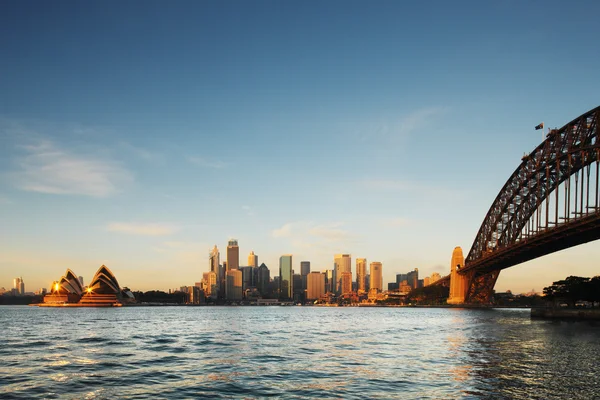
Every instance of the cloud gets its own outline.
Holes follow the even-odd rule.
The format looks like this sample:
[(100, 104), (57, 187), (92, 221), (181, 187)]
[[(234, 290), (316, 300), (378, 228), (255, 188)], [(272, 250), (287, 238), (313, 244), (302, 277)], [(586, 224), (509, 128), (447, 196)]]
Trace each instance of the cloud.
[(360, 140), (365, 141), (382, 140), (388, 143), (398, 144), (406, 140), (412, 133), (424, 128), (439, 116), (447, 112), (449, 108), (443, 107), (426, 107), (409, 112), (400, 117), (386, 117), (381, 121), (376, 122), (372, 121), (361, 128), (358, 134)]
[(150, 236), (163, 236), (170, 235), (176, 232), (178, 229), (172, 226), (152, 223), (132, 223), (112, 222), (107, 226), (106, 230), (113, 232), (117, 232), (135, 235)]
[(157, 152), (154, 152), (142, 147), (133, 145), (127, 142), (123, 141), (118, 144), (123, 150), (130, 153), (134, 155), (138, 158), (145, 161), (155, 163), (164, 163), (165, 157), (161, 154)]
[(44, 193), (65, 195), (69, 194), (96, 197), (107, 197), (117, 193), (120, 189), (133, 181), (133, 175), (119, 163), (111, 159), (92, 154), (77, 153), (57, 146), (49, 140), (38, 140), (34, 145), (20, 146), (26, 154), (17, 160), (18, 170), (12, 176), (16, 182), (16, 186), (23, 190)]
[(200, 157), (192, 156), (191, 156), (187, 158), (187, 159), (190, 163), (197, 166), (210, 168), (217, 169), (221, 169), (227, 167), (226, 163), (219, 160), (212, 160)]
[(293, 223), (286, 223), (288, 224), (284, 224), (281, 228), (275, 229), (272, 232), (272, 236), (276, 238), (289, 237), (291, 236), (293, 227)]
[(334, 224), (322, 225), (318, 225), (313, 227), (308, 230), (309, 234), (315, 237), (322, 239), (333, 241), (347, 239), (350, 237), (350, 234), (346, 231), (340, 228), (341, 223), (332, 223)]

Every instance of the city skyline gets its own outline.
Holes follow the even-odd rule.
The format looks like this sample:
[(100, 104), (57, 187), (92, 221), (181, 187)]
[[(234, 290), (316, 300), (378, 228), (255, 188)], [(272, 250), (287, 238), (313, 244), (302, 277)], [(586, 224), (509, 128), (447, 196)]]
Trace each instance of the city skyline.
[[(466, 257), (479, 228), (498, 191), (526, 154), (539, 144), (547, 128), (559, 127), (598, 105), (597, 52), (592, 52), (598, 3), (584, 1), (586, 14), (557, 2), (481, 4), (467, 1), (464, 7), (444, 3), (422, 4), (345, 2), (280, 4), (177, 3), (168, 8), (154, 2), (142, 8), (133, 3), (110, 2), (109, 12), (95, 4), (84, 7), (7, 2), (0, 4), (0, 47), (3, 56), (0, 101), (0, 284), (8, 288), (15, 277), (22, 276), (29, 289), (43, 287), (67, 267), (90, 279), (99, 264), (109, 265), (133, 289), (164, 289), (199, 281), (206, 270), (206, 256), (215, 243), (224, 250), (230, 237), (239, 239), (238, 260), (253, 251), (275, 274), (281, 254), (293, 254), (294, 270), (306, 259), (314, 270), (330, 269), (335, 254), (351, 254), (383, 263), (383, 282), (394, 282), (393, 274), (418, 268), (424, 275), (449, 273), (453, 248), (461, 246)], [(582, 276), (598, 275), (599, 243), (593, 242), (503, 270), (495, 290), (519, 293), (542, 289), (569, 272)], [(576, 20), (577, 29), (557, 21)], [(586, 54), (586, 63), (576, 60), (573, 54)], [(545, 130), (533, 130), (543, 121)]]

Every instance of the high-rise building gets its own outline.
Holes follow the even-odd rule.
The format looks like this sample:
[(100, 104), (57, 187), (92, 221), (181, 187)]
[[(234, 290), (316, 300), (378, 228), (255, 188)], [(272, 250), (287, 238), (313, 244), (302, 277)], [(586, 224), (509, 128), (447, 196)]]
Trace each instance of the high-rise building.
[(14, 278), (13, 285), (15, 294), (25, 295), (25, 285), (23, 280), (21, 276), (20, 278)]
[(255, 269), (256, 278), (255, 276), (255, 282), (257, 289), (262, 296), (266, 296), (269, 292), (270, 272), (267, 266), (263, 262), (259, 267)]
[(217, 275), (214, 271), (210, 271), (203, 274), (204, 287), (205, 293), (207, 297), (215, 298), (218, 294), (218, 286)]
[(356, 275), (357, 289), (358, 293), (363, 293), (367, 292), (366, 278), (367, 274), (367, 258), (356, 258)]
[(418, 268), (416, 268), (412, 271), (406, 274), (407, 276), (407, 281), (408, 285), (410, 285), (412, 289), (415, 289), (419, 287), (418, 280), (419, 282), (418, 272)]
[(326, 270), (322, 273), (325, 275), (325, 288), (326, 292), (333, 293), (335, 288), (334, 281), (334, 270)]
[(383, 289), (382, 266), (382, 262), (370, 262), (370, 290), (377, 289), (380, 293)]
[(254, 267), (258, 267), (258, 256), (254, 254), (254, 253), (252, 250), (251, 252), (248, 256), (248, 266)]
[(209, 254), (209, 270), (214, 273), (218, 274), (218, 271), (220, 263), (220, 254), (218, 249), (216, 245), (214, 247)]
[(281, 255), (279, 262), (279, 297), (282, 299), (291, 300), (293, 295), (293, 280), (292, 259), (292, 255)]
[(425, 286), (429, 286), (430, 284), (430, 277), (425, 277), (423, 280), (423, 285)]
[(229, 269), (226, 274), (226, 296), (227, 300), (234, 301), (238, 301), (242, 299), (242, 271), (238, 269)]
[(325, 284), (325, 273), (315, 272), (308, 273), (307, 278), (307, 284), (306, 299), (313, 301), (318, 299), (326, 293)]
[(301, 275), (303, 276), (307, 276), (310, 272), (310, 261), (301, 261), (300, 263)]
[(432, 284), (437, 281), (441, 279), (441, 275), (439, 273), (435, 272), (431, 274), (430, 280), (430, 284)]
[(334, 257), (334, 268), (335, 292), (340, 295), (342, 292), (341, 283), (342, 285), (341, 278), (343, 272), (351, 272), (351, 254), (336, 254)]
[(343, 295), (352, 293), (352, 276), (351, 272), (342, 272), (341, 277), (341, 294)]
[(242, 292), (245, 293), (247, 289), (249, 289), (255, 287), (254, 278), (254, 267), (250, 266), (244, 266), (239, 268), (242, 272)]
[(228, 241), (227, 252), (227, 266), (226, 270), (228, 271), (232, 269), (239, 269), (239, 250), (238, 243), (236, 239), (232, 239)]
[(293, 298), (295, 302), (303, 302), (305, 297), (305, 295), (303, 285), (303, 278), (306, 278), (300, 274), (293, 274)]

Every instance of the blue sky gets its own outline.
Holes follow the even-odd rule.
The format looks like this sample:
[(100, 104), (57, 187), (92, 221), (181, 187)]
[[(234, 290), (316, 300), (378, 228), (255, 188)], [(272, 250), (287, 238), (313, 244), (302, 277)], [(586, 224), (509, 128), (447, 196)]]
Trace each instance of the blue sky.
[[(395, 274), (418, 268), (422, 274), (447, 273), (453, 248), (460, 244), (466, 254), (490, 205), (524, 153), (532, 150), (542, 139), (532, 128), (543, 120), (547, 127), (559, 127), (599, 104), (597, 20), (600, 4), (582, 1), (575, 6), (553, 1), (453, 2), (280, 1), (160, 2), (114, 1), (99, 2), (4, 1), (0, 8), (0, 286), (11, 287), (13, 277), (22, 276), (29, 290), (46, 287), (69, 267), (88, 281), (103, 262), (112, 269), (122, 285), (144, 290), (194, 284), (208, 268), (208, 250), (215, 244), (224, 251), (229, 237), (238, 238), (242, 265), (251, 249), (276, 274), (280, 254), (293, 253), (296, 270), (301, 260), (311, 260), (313, 269), (332, 268), (334, 253), (351, 253), (355, 257), (384, 262), (384, 282), (392, 281)], [(522, 292), (541, 288), (569, 274), (598, 275), (599, 244), (591, 243), (503, 271), (495, 289)]]

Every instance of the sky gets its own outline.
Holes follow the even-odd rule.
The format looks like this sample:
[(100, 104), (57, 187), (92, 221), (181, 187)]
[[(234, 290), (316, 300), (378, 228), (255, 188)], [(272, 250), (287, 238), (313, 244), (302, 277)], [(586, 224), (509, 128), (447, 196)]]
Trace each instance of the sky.
[[(356, 257), (383, 263), (384, 284), (395, 280), (395, 275), (419, 268), (420, 278), (435, 272), (447, 275), (454, 246), (461, 246), (466, 256), (489, 207), (524, 155), (542, 141), (534, 126), (560, 127), (599, 104), (598, 2), (524, 1), (173, 1), (24, 1), (0, 1), (0, 287), (11, 288), (14, 277), (23, 277), (28, 292), (48, 286), (70, 268), (88, 282), (102, 263), (109, 267), (122, 285), (135, 290), (166, 289), (195, 284), (209, 268), (208, 252), (216, 243), (224, 260), (228, 239), (238, 239), (242, 266), (251, 250), (277, 275), (280, 254), (292, 254), (296, 271), (303, 260), (311, 261), (312, 270), (332, 269), (334, 253), (351, 253), (354, 273)], [(503, 270), (495, 290), (537, 291), (569, 275), (599, 275), (600, 242), (593, 242)]]

